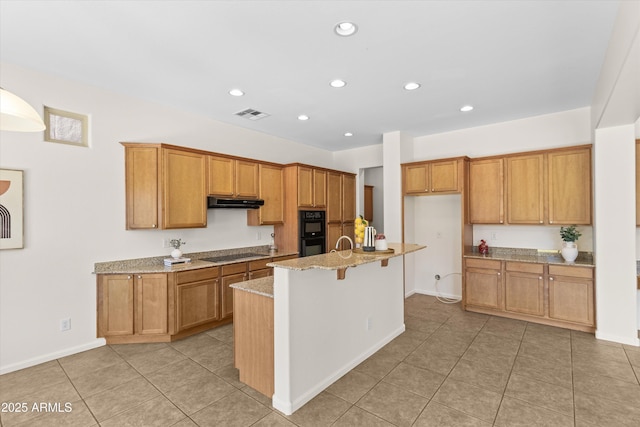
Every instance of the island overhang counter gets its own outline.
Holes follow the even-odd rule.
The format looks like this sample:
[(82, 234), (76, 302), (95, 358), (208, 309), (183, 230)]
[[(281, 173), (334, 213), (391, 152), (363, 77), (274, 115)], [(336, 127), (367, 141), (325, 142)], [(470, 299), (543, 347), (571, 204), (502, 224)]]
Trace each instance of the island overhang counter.
[[(240, 379), (256, 378), (255, 372), (246, 372), (265, 366), (264, 360), (252, 360), (251, 353), (258, 359), (270, 357), (268, 351), (273, 351), (273, 387), (262, 392), (267, 394), (273, 389), (272, 406), (285, 414), (291, 414), (349, 371), (365, 360), (404, 331), (404, 279), (403, 256), (426, 247), (418, 244), (388, 244), (393, 253), (356, 253), (349, 250), (267, 264), (274, 268), (273, 293), (269, 294), (269, 282), (264, 280), (255, 281), (255, 290), (251, 281), (235, 284), (234, 292), (239, 298), (234, 297), (234, 325), (236, 357), (236, 366), (240, 371)], [(265, 351), (252, 348), (252, 341), (258, 336), (268, 335), (271, 330), (273, 335), (273, 348), (263, 347)], [(252, 321), (262, 332), (247, 334), (247, 324)], [(273, 318), (269, 323), (269, 304), (272, 308)], [(261, 314), (252, 313), (254, 307), (260, 307)]]

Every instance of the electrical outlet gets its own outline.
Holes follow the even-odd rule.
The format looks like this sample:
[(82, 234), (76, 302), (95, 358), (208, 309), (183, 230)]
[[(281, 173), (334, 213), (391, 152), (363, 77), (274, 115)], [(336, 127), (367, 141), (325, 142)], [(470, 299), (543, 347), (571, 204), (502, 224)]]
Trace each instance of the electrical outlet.
[(491, 235), (491, 240), (497, 240), (497, 234), (496, 232), (492, 232)]
[(164, 238), (162, 241), (162, 246), (163, 248), (167, 248), (171, 247), (170, 242), (171, 239), (167, 238)]
[(372, 318), (370, 317), (368, 317), (366, 323), (366, 330), (371, 330), (372, 328)]
[(256, 240), (261, 240), (261, 232), (257, 232), (256, 235)]
[(71, 329), (71, 320), (70, 318), (60, 319), (60, 331), (67, 331)]

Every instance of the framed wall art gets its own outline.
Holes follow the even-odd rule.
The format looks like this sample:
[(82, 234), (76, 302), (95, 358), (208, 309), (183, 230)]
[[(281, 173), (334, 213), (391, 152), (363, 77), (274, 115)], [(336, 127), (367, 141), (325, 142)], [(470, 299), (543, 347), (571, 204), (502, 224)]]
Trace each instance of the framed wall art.
[(23, 223), (24, 219), (23, 208), (23, 170), (16, 170), (0, 169), (0, 249), (16, 249), (23, 248)]

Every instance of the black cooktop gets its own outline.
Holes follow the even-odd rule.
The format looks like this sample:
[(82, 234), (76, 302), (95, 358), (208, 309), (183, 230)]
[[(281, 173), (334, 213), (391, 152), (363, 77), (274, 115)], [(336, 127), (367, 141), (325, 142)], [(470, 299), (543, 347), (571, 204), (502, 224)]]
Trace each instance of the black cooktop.
[(263, 256), (262, 254), (250, 252), (245, 253), (241, 253), (224, 255), (200, 259), (203, 261), (213, 262), (215, 263), (232, 261), (239, 260), (246, 258), (256, 257)]

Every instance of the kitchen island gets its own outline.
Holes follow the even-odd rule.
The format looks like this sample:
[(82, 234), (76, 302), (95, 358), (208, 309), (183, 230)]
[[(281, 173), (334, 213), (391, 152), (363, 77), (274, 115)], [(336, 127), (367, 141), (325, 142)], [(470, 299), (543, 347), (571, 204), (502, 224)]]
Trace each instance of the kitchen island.
[[(240, 379), (270, 397), (275, 408), (286, 414), (291, 414), (349, 371), (369, 357), (404, 331), (404, 279), (403, 256), (426, 247), (414, 244), (388, 244), (393, 253), (355, 253), (349, 250), (267, 264), (274, 268), (272, 290), (268, 279), (234, 284), (234, 325), (236, 366), (240, 372)], [(272, 368), (274, 372), (259, 372)]]

